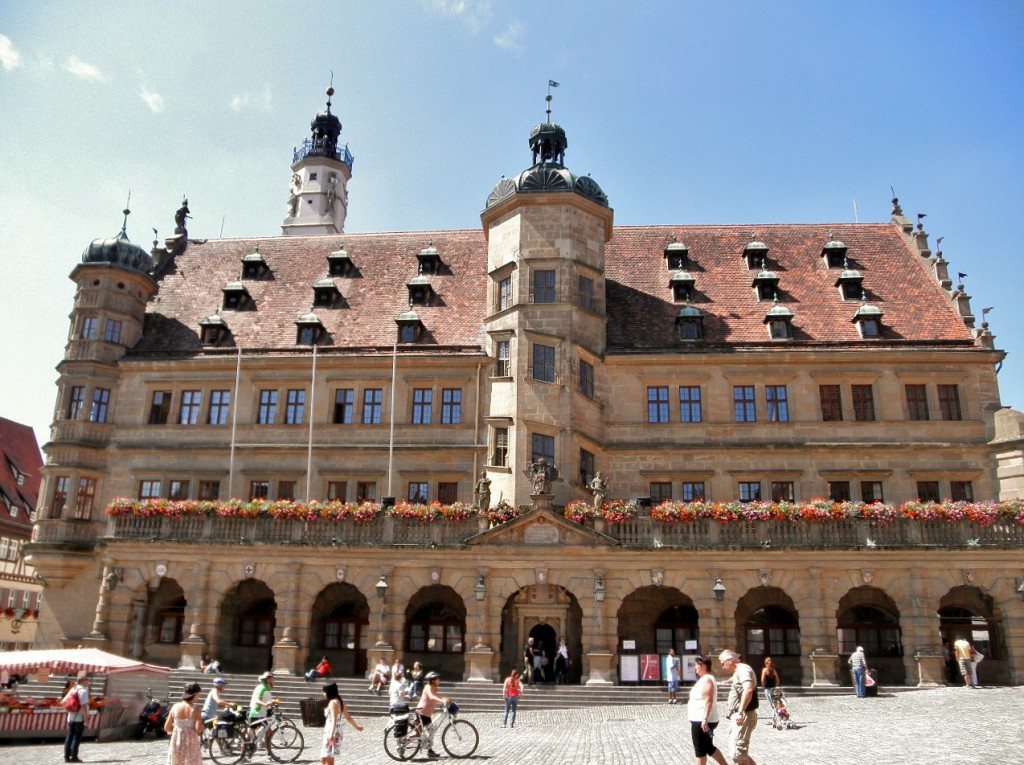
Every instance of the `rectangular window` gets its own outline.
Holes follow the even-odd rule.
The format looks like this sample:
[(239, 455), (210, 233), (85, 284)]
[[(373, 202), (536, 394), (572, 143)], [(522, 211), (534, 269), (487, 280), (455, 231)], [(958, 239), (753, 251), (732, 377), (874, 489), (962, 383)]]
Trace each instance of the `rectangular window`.
[(377, 486), (375, 482), (357, 482), (356, 498), (356, 502), (375, 501), (377, 497)]
[(852, 385), (851, 387), (855, 420), (863, 422), (871, 421), (875, 421), (875, 410), (873, 398), (873, 390), (871, 385)]
[(442, 416), (441, 423), (451, 425), (461, 424), (461, 389), (442, 389)]
[(680, 408), (680, 422), (689, 423), (702, 423), (701, 392), (700, 386), (680, 386), (679, 390)]
[(172, 394), (171, 391), (155, 391), (152, 397), (148, 423), (152, 425), (160, 425), (167, 424), (170, 411)]
[(197, 424), (200, 413), (202, 392), (197, 390), (187, 390), (182, 392), (179, 419), (179, 424), (186, 425), (193, 425)]
[(649, 423), (665, 423), (669, 422), (668, 386), (652, 386), (647, 388), (647, 408), (648, 410), (647, 419)]
[(794, 490), (794, 484), (791, 482), (772, 482), (771, 487), (772, 501), (777, 502), (793, 502), (795, 497)]
[(227, 390), (215, 390), (211, 392), (210, 405), (208, 412), (207, 423), (211, 425), (226, 425), (228, 421), (231, 401), (231, 391)]
[(682, 499), (688, 502), (701, 500), (705, 500), (705, 486), (703, 482), (683, 482), (681, 486), (682, 492)]
[(70, 477), (66, 476), (58, 476), (55, 480), (50, 518), (60, 518), (65, 507), (70, 487)]
[(756, 422), (756, 410), (753, 386), (734, 386), (734, 409), (736, 422)]
[(786, 386), (781, 386), (767, 385), (766, 390), (767, 418), (768, 422), (789, 422), (787, 390)]
[(421, 425), (431, 423), (432, 413), (432, 389), (413, 389), (412, 424)]
[(554, 437), (538, 434), (533, 434), (531, 441), (531, 462), (535, 462), (542, 457), (546, 459), (547, 463), (550, 465), (554, 463)]
[(534, 290), (533, 299), (534, 303), (555, 303), (555, 270), (538, 270), (533, 272), (533, 286)]
[(508, 428), (494, 428), (494, 445), (492, 461), (492, 466), (507, 466), (508, 458)]
[(296, 481), (292, 480), (277, 481), (277, 500), (294, 500), (296, 496)]
[(649, 485), (649, 494), (653, 504), (659, 504), (667, 500), (672, 500), (672, 482), (651, 482)]
[(81, 330), (81, 339), (89, 340), (96, 339), (98, 319), (94, 317), (84, 317)]
[(77, 419), (84, 407), (85, 399), (85, 386), (72, 386), (71, 393), (67, 413), (67, 418), (72, 420)]
[(908, 413), (908, 418), (913, 421), (927, 421), (929, 417), (926, 390), (926, 386), (922, 384), (905, 385), (905, 390)]
[(513, 281), (511, 275), (504, 278), (499, 282), (498, 291), (498, 310), (501, 311), (511, 308), (513, 304)]
[(183, 613), (177, 612), (170, 612), (158, 614), (157, 633), (157, 643), (170, 644), (180, 643), (184, 618)]
[(594, 366), (581, 359), (579, 361), (579, 371), (578, 388), (580, 393), (589, 398), (594, 399)]
[(533, 379), (540, 381), (551, 383), (555, 383), (555, 348), (553, 347), (535, 343), (533, 346)]
[(261, 390), (259, 397), (259, 406), (257, 418), (257, 424), (266, 425), (273, 425), (276, 419), (276, 413), (278, 402), (278, 390)]
[(285, 424), (294, 425), (302, 424), (304, 420), (305, 395), (306, 391), (303, 389), (289, 389), (286, 395), (286, 407)]
[(943, 420), (952, 421), (958, 421), (962, 420), (962, 412), (957, 385), (938, 385), (937, 389), (941, 416)]
[(841, 397), (841, 386), (833, 384), (819, 386), (819, 393), (822, 421), (843, 421)]
[(919, 481), (917, 484), (918, 499), (923, 502), (939, 502), (941, 498), (939, 490), (939, 483), (936, 481)]
[(428, 503), (428, 482), (409, 482), (408, 487), (408, 493), (407, 498), (409, 502), (418, 503)]
[(879, 502), (884, 502), (883, 489), (882, 482), (872, 481), (861, 481), (861, 498), (864, 503), (869, 504)]
[(959, 501), (974, 502), (972, 482), (968, 481), (950, 481), (950, 498), (954, 501)]
[(117, 343), (120, 341), (122, 326), (122, 322), (117, 320), (107, 319), (105, 324), (104, 333), (104, 339), (106, 342)]
[(187, 480), (170, 480), (169, 485), (168, 498), (174, 500), (185, 500), (189, 498), (189, 492), (190, 482)]
[(268, 499), (270, 486), (269, 481), (261, 480), (250, 482), (250, 490), (249, 494), (251, 499)]
[(343, 502), (346, 500), (347, 492), (347, 481), (329, 481), (327, 485), (327, 497), (328, 501), (339, 501)]
[(580, 276), (578, 280), (579, 302), (580, 307), (587, 310), (595, 311), (594, 290), (594, 282), (591, 278)]
[(438, 482), (437, 487), (437, 497), (439, 502), (446, 505), (454, 504), (457, 500), (458, 492), (458, 484), (455, 482)]
[(335, 393), (333, 420), (334, 424), (352, 424), (354, 401), (354, 389), (338, 389)]
[(830, 500), (834, 502), (842, 502), (851, 500), (850, 481), (833, 481), (828, 484)]
[(139, 500), (157, 499), (161, 497), (161, 480), (141, 480), (139, 484)]
[(218, 500), (220, 496), (220, 481), (200, 481), (198, 485), (198, 500), (214, 501)]
[(362, 424), (381, 424), (382, 404), (383, 389), (364, 389), (362, 417)]
[(748, 502), (759, 501), (761, 498), (761, 486), (759, 482), (740, 482), (738, 487), (739, 489), (739, 500), (744, 503)]
[(90, 413), (90, 422), (103, 423), (107, 422), (108, 410), (110, 395), (109, 389), (95, 388), (93, 394), (93, 398)]
[(497, 359), (495, 373), (497, 377), (511, 377), (510, 362), (510, 341), (504, 340), (496, 342), (496, 347)]
[(580, 449), (579, 458), (579, 476), (581, 485), (588, 486), (593, 479), (595, 474), (595, 459), (594, 454), (584, 449)]

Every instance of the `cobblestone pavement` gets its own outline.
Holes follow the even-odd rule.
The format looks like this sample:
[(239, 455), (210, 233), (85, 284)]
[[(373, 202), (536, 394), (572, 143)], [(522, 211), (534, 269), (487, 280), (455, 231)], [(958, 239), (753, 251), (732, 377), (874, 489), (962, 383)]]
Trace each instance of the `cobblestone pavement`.
[[(798, 764), (803, 765), (897, 765), (910, 764), (975, 765), (1021, 761), (1024, 757), (1024, 688), (940, 689), (862, 699), (851, 697), (790, 697), (794, 730), (776, 730), (762, 717), (752, 739), (751, 753), (760, 765)], [(481, 714), (465, 715), (481, 732), (480, 746), (471, 761), (493, 765), (532, 763), (539, 765), (661, 765), (694, 762), (684, 704), (663, 706), (618, 707), (521, 713), (516, 729), (503, 729), (497, 716)], [(142, 742), (83, 743), (80, 756), (87, 763), (146, 765), (166, 765), (167, 741), (148, 738)], [(385, 718), (365, 718), (361, 735), (346, 725), (343, 749), (338, 765), (391, 762), (381, 746)], [(62, 762), (62, 742), (43, 744), (0, 744), (0, 762), (16, 765), (55, 765)], [(317, 763), (321, 728), (306, 728), (306, 750), (298, 764)], [(715, 739), (729, 755), (725, 729), (729, 721), (724, 720)], [(251, 765), (269, 765), (261, 751)]]

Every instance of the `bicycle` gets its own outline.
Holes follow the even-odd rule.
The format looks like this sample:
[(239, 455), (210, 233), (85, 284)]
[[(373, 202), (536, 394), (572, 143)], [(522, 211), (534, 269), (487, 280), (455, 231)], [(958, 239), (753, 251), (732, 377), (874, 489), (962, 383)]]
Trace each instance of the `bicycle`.
[(242, 715), (235, 714), (233, 719), (227, 713), (207, 723), (211, 730), (206, 746), (209, 756), (219, 765), (235, 765), (245, 758), (251, 758), (260, 747), (265, 747), (270, 758), (276, 762), (291, 763), (298, 759), (304, 749), (304, 738), (298, 727), (282, 713), (279, 700), (275, 701), (267, 707), (268, 715), (250, 722)]
[[(429, 730), (424, 728), (417, 712), (397, 712), (392, 714), (391, 719), (385, 729), (383, 742), (386, 753), (394, 760), (405, 761), (413, 758), (424, 748), (429, 746)], [(473, 724), (465, 720), (456, 718), (458, 707), (454, 702), (448, 702), (443, 707), (442, 711), (432, 719), (431, 727), (442, 732), (440, 736), (443, 748), (452, 758), (467, 758), (473, 755), (479, 743), (479, 733)]]

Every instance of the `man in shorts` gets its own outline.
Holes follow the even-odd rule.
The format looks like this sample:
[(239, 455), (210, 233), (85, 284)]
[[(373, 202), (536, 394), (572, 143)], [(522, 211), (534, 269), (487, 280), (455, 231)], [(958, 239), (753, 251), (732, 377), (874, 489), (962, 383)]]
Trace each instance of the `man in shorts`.
[(676, 704), (681, 670), (681, 660), (675, 653), (674, 648), (670, 648), (667, 661), (668, 677), (668, 690), (669, 704)]
[(974, 653), (974, 649), (964, 635), (960, 635), (953, 645), (953, 652), (963, 678), (965, 687), (973, 687), (972, 680), (972, 671), (971, 662)]
[(732, 673), (730, 681), (730, 691), (727, 703), (728, 714), (727, 718), (732, 719), (735, 725), (730, 727), (733, 741), (733, 762), (737, 765), (757, 765), (749, 753), (749, 744), (751, 735), (757, 724), (757, 680), (753, 670), (750, 666), (739, 661), (739, 655), (731, 650), (725, 650), (719, 655), (719, 660), (725, 670)]

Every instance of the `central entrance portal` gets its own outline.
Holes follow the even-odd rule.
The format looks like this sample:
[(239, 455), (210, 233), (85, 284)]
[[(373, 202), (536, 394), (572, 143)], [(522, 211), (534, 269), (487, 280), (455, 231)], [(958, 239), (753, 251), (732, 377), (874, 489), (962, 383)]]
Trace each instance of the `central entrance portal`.
[(503, 679), (514, 668), (524, 671), (524, 648), (529, 638), (533, 636), (535, 651), (539, 643), (542, 654), (548, 661), (541, 667), (539, 682), (555, 682), (555, 659), (560, 637), (565, 637), (570, 659), (565, 681), (579, 684), (582, 673), (582, 610), (574, 595), (560, 586), (547, 584), (523, 587), (507, 600), (502, 612), (502, 636), (500, 669)]

